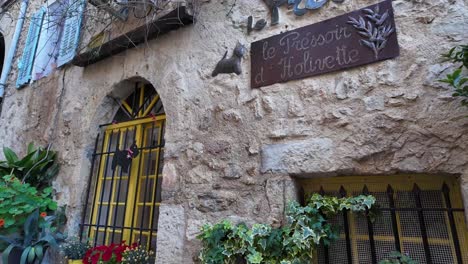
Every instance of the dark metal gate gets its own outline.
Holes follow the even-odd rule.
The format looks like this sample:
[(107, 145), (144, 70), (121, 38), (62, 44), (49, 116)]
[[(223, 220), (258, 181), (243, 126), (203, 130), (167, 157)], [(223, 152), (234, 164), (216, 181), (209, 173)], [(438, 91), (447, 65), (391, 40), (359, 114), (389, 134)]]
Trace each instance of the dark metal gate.
[(458, 182), (453, 177), (415, 176), (387, 176), (385, 177), (369, 177), (355, 181), (356, 177), (344, 180), (334, 179), (332, 184), (328, 184), (323, 180), (312, 188), (321, 193), (343, 197), (349, 195), (370, 194), (376, 196), (379, 213), (374, 222), (367, 216), (352, 214), (346, 211), (331, 221), (342, 227), (339, 240), (334, 243), (328, 248), (323, 246), (319, 247), (317, 262), (321, 264), (340, 263), (377, 263), (383, 259), (387, 259), (390, 252), (399, 251), (408, 255), (421, 264), (447, 264), (452, 263), (457, 264), (468, 263), (468, 239), (463, 207)]

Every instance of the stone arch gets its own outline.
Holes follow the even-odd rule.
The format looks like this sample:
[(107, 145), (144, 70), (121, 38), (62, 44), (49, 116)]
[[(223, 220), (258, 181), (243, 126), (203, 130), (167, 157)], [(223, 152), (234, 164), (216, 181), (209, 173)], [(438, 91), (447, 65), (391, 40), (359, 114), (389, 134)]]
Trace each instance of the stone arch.
[[(149, 246), (156, 246), (157, 223), (159, 207), (161, 200), (161, 178), (163, 165), (165, 124), (164, 108), (158, 93), (152, 84), (144, 78), (134, 77), (119, 82), (106, 92), (97, 108), (89, 130), (90, 136), (95, 132), (100, 132), (99, 140), (87, 143), (87, 149), (88, 157), (84, 159), (83, 170), (88, 169), (90, 178), (85, 195), (83, 204), (88, 205), (84, 217), (87, 228), (81, 229), (81, 233), (86, 233), (92, 237), (104, 237), (102, 241), (98, 239), (94, 240), (94, 244), (107, 244), (106, 235), (108, 231), (102, 231), (94, 228), (102, 221), (108, 222), (107, 218), (101, 218), (101, 213), (96, 217), (97, 210), (106, 207), (109, 212), (115, 212), (117, 207), (126, 212), (123, 216), (116, 213), (112, 217), (122, 222), (114, 226), (122, 226), (121, 239), (132, 241), (141, 240), (143, 230), (152, 230), (143, 232)], [(127, 206), (126, 201), (124, 206), (118, 205), (113, 209), (109, 209), (102, 203), (117, 203), (115, 199), (121, 201), (112, 194), (108, 196), (103, 194), (114, 192), (120, 195), (122, 191), (113, 189), (112, 184), (126, 186), (127, 192), (122, 199), (128, 199), (133, 202)], [(139, 187), (140, 181), (145, 181), (144, 193), (145, 201), (140, 201), (141, 197)], [(140, 203), (151, 207), (146, 215), (140, 212)], [(112, 177), (111, 189), (106, 189), (106, 180), (101, 179)], [(132, 231), (128, 234), (125, 230), (140, 230), (139, 240)], [(136, 102), (136, 98), (144, 98), (144, 100), (129, 106), (131, 101)], [(132, 154), (134, 150), (137, 154), (130, 159), (127, 155), (127, 151)], [(133, 218), (129, 220), (125, 215), (131, 216), (136, 214), (136, 224)], [(147, 188), (149, 189), (148, 193), (152, 193), (151, 198), (146, 198)], [(116, 242), (113, 232), (111, 242)], [(120, 178), (114, 180), (114, 176), (120, 174)], [(128, 160), (128, 165), (122, 165)], [(118, 166), (113, 165), (117, 160)], [(112, 122), (117, 119), (117, 123)]]

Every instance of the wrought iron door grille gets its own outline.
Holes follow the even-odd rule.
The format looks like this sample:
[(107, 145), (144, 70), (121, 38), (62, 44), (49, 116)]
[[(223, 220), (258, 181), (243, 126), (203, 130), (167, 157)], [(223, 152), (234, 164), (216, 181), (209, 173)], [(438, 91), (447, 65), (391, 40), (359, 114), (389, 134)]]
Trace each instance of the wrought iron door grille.
[(340, 177), (325, 179), (318, 179), (302, 180), (302, 185), (306, 193), (314, 192), (341, 197), (349, 195), (370, 194), (375, 196), (377, 200), (379, 215), (373, 223), (365, 216), (344, 211), (339, 215), (330, 221), (341, 227), (339, 239), (329, 247), (322, 246), (318, 248), (316, 263), (325, 264), (333, 263), (340, 264), (348, 263), (373, 264), (387, 258), (389, 253), (393, 251), (398, 251), (408, 254), (420, 264), (457, 264), (468, 263), (468, 237), (460, 189), (457, 178), (446, 176), (410, 175), (399, 176), (351, 177)]
[[(164, 149), (165, 116), (159, 97), (150, 85), (139, 85), (135, 93), (122, 102), (121, 108), (115, 117), (118, 122), (102, 125), (103, 137), (97, 136), (91, 167), (91, 175), (88, 185), (88, 193), (81, 225), (81, 235), (85, 234), (93, 245), (101, 245), (125, 241), (129, 244), (134, 242), (138, 242), (150, 249), (156, 250), (156, 244), (159, 210), (161, 199), (161, 186)], [(120, 166), (113, 168), (112, 164), (117, 152), (129, 149), (134, 142), (140, 154), (133, 158), (127, 172)]]

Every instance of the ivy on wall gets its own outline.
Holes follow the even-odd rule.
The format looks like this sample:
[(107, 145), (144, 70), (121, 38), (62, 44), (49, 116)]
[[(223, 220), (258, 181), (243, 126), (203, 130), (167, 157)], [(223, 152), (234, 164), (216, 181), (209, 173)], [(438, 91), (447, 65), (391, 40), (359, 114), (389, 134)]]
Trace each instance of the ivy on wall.
[(255, 224), (250, 228), (243, 223), (235, 225), (229, 221), (225, 221), (212, 225), (204, 225), (201, 229), (201, 233), (196, 237), (201, 240), (203, 246), (199, 256), (202, 263), (211, 264), (226, 264), (243, 263), (290, 264), (309, 263), (313, 258), (317, 246), (321, 244), (328, 245), (338, 238), (339, 227), (333, 225), (327, 220), (346, 210), (356, 213), (365, 213), (372, 216), (371, 209), (375, 203), (375, 197), (368, 195), (361, 195), (356, 197), (342, 198), (313, 194), (307, 200), (305, 207), (293, 201), (288, 204), (286, 211), (287, 224), (278, 228), (265, 224)]

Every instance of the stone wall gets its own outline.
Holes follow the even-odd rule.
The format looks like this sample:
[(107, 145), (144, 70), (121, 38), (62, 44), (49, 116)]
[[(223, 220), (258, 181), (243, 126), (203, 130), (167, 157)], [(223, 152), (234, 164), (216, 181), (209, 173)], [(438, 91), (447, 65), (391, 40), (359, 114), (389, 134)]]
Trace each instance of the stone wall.
[(237, 0), (236, 6), (231, 10), (232, 1), (203, 1), (195, 24), (170, 33), (148, 43), (84, 68), (67, 66), (48, 77), (19, 90), (14, 89), (14, 72), (7, 91), (0, 119), (0, 144), (24, 151), (27, 142), (51, 143), (59, 152), (62, 169), (54, 185), (60, 203), (68, 205), (69, 227), (77, 231), (89, 170), (90, 156), (99, 124), (111, 121), (116, 108), (111, 97), (120, 98), (125, 81), (138, 76), (152, 83), (162, 98), (167, 116), (166, 145), (163, 188), (163, 204), (161, 208), (158, 239), (158, 263), (192, 263), (200, 246), (195, 237), (202, 223), (217, 221), (224, 218), (251, 223), (256, 221), (277, 224), (282, 223), (285, 202), (296, 198), (297, 188), (292, 177), (306, 177), (363, 174), (378, 175), (398, 173), (453, 174), (462, 175), (465, 205), (468, 205), (468, 128), (467, 109), (460, 106), (460, 102), (451, 97), (451, 91), (437, 81), (449, 71), (450, 64), (440, 62), (439, 55), (453, 46), (467, 40), (468, 36), (464, 26), (468, 19), (466, 3), (462, 0), (393, 1), (401, 54), (398, 58), (353, 69), (257, 89), (250, 89), (250, 59), (248, 55), (243, 60), (243, 75), (222, 75), (212, 78), (210, 73), (227, 48), (230, 52), (238, 40), (247, 45), (253, 41), (339, 15), (375, 3), (371, 1), (348, 0), (341, 4), (331, 2), (322, 9), (299, 18), (285, 7), (281, 8), (279, 25), (246, 36), (246, 19), (251, 14), (257, 19), (270, 17), (266, 8), (261, 0)]

